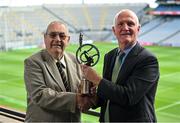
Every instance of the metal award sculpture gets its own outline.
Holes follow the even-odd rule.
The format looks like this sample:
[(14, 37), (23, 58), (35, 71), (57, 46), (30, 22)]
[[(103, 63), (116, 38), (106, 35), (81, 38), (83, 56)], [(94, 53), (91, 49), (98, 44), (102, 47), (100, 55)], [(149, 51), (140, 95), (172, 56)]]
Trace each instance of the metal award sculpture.
[[(100, 56), (99, 50), (92, 44), (85, 44), (81, 43), (83, 42), (83, 37), (82, 33), (80, 33), (79, 38), (79, 45), (80, 45), (76, 52), (76, 57), (77, 61), (81, 64), (84, 64), (89, 66), (92, 67), (98, 63)], [(93, 85), (92, 83), (84, 78), (81, 81), (80, 89), (80, 93), (87, 95), (90, 95), (90, 89)]]

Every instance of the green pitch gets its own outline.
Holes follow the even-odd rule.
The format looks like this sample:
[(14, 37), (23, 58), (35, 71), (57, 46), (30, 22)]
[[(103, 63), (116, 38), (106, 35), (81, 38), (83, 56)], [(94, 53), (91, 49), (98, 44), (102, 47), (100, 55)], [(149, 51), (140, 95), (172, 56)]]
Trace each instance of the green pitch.
[[(160, 74), (161, 74), (158, 88), (157, 93), (155, 107), (156, 107), (156, 111), (158, 122), (179, 122), (180, 120), (180, 64), (180, 48), (164, 47), (159, 47), (155, 46), (157, 47), (146, 47), (150, 50), (157, 56), (159, 60), (160, 70)], [(25, 111), (26, 107), (26, 95), (24, 83), (23, 78), (23, 63), (24, 59), (33, 53), (39, 50), (40, 49), (26, 49), (24, 50), (18, 50), (6, 52), (0, 52), (0, 106), (11, 107), (9, 108), (16, 109), (21, 111)], [(94, 44), (99, 48), (101, 55), (100, 60), (96, 66), (94, 68), (99, 72), (97, 73), (101, 74), (103, 62), (103, 57), (105, 53), (111, 49), (116, 47), (118, 45), (114, 44), (107, 43), (101, 42), (103, 43), (98, 43)], [(82, 116), (82, 120), (85, 121), (90, 121), (94, 122), (98, 121), (98, 117), (96, 117), (84, 114)], [(67, 50), (74, 53), (76, 52), (78, 45), (70, 45)], [(99, 109), (95, 110), (99, 112)]]

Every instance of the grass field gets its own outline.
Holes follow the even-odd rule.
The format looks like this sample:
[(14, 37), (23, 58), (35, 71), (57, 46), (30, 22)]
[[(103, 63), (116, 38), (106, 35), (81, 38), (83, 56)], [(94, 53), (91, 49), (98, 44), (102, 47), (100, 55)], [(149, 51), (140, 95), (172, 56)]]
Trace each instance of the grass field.
[[(148, 49), (154, 53), (158, 57), (160, 66), (160, 74), (161, 72), (160, 78), (156, 99), (156, 110), (158, 122), (180, 122), (180, 48), (164, 47), (160, 47), (156, 46), (156, 47), (149, 46)], [(24, 50), (18, 50), (6, 52), (0, 52), (0, 106), (4, 106), (13, 108), (21, 111), (25, 111), (26, 107), (26, 95), (24, 83), (23, 78), (23, 60), (30, 55), (35, 52), (39, 50), (40, 49), (28, 49)], [(99, 48), (101, 55), (100, 61), (98, 63), (95, 67), (99, 74), (101, 74), (103, 61), (103, 57), (105, 53), (106, 52), (115, 47), (116, 47), (116, 44), (104, 43), (96, 43), (95, 45)], [(98, 121), (98, 118), (96, 117), (83, 114), (82, 120), (85, 121), (94, 121), (92, 122)], [(76, 45), (70, 45), (67, 50), (74, 53), (76, 52), (78, 46)]]

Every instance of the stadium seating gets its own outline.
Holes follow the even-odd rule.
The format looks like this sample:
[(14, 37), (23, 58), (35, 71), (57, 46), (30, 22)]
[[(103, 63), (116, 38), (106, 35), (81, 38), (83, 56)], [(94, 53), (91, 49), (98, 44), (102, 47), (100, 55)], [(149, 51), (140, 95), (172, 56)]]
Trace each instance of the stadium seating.
[[(172, 35), (176, 33), (176, 32), (180, 30), (180, 25), (177, 23), (180, 22), (180, 18), (178, 17), (161, 17), (157, 19), (154, 19), (156, 20), (149, 22), (146, 26), (145, 24), (143, 28), (142, 26), (142, 32), (139, 39), (140, 42), (151, 42), (155, 44), (158, 44), (165, 41), (166, 39), (167, 38)], [(147, 29), (148, 27), (149, 29), (149, 30)], [(173, 41), (172, 42), (173, 44)]]
[(145, 24), (142, 28), (142, 32), (141, 30), (139, 41), (143, 44), (150, 44), (161, 45), (176, 46), (180, 46), (179, 40), (180, 34), (180, 24), (179, 26), (180, 18), (180, 7), (179, 3), (180, 1), (172, 0), (157, 0), (157, 1), (159, 4), (159, 6), (152, 11), (149, 12), (149, 13), (154, 15), (154, 19)]
[[(176, 42), (173, 40), (178, 39), (180, 27), (177, 23), (180, 21), (179, 17), (159, 16), (152, 17), (152, 18), (149, 22), (145, 21), (144, 17), (152, 15), (145, 15), (145, 8), (147, 8), (147, 4), (141, 3), (142, 4), (101, 4), (97, 5), (93, 4), (86, 4), (64, 5), (44, 5), (40, 6), (20, 7), (5, 7), (0, 8), (2, 12), (0, 15), (1, 22), (0, 23), (0, 49), (8, 49), (30, 47), (37, 46), (37, 44), (41, 46), (43, 43), (43, 33), (45, 32), (47, 25), (50, 22), (54, 20), (59, 20), (64, 22), (68, 25), (70, 32), (71, 38), (71, 42), (78, 43), (79, 34), (81, 31), (84, 35), (84, 40), (103, 41), (114, 41), (115, 39), (111, 29), (112, 28), (113, 20), (114, 15), (120, 10), (125, 8), (130, 9), (136, 12), (140, 19), (141, 24), (143, 25), (141, 29), (139, 41), (142, 43), (145, 42), (149, 42), (153, 44), (169, 44), (169, 42)], [(162, 11), (167, 10), (167, 6), (168, 5), (161, 6), (157, 7), (157, 10)], [(179, 6), (173, 5), (168, 8), (179, 11)]]

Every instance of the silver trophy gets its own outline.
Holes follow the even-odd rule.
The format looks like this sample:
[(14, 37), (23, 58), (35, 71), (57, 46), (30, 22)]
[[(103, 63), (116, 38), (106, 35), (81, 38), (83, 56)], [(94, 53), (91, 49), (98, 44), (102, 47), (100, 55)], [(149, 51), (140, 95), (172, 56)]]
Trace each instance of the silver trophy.
[[(76, 52), (76, 57), (77, 61), (81, 64), (85, 64), (92, 67), (97, 64), (98, 60), (99, 62), (100, 55), (99, 50), (92, 44), (85, 44), (81, 43), (83, 42), (83, 36), (81, 32), (79, 38), (79, 43), (80, 45)], [(87, 80), (83, 77), (80, 84), (80, 93), (86, 95), (90, 95), (90, 89), (93, 85), (92, 82), (91, 82)]]
[(80, 89), (80, 93), (83, 94), (87, 95), (90, 94), (90, 89), (92, 85), (91, 86), (92, 83), (88, 81), (84, 78), (81, 80)]

